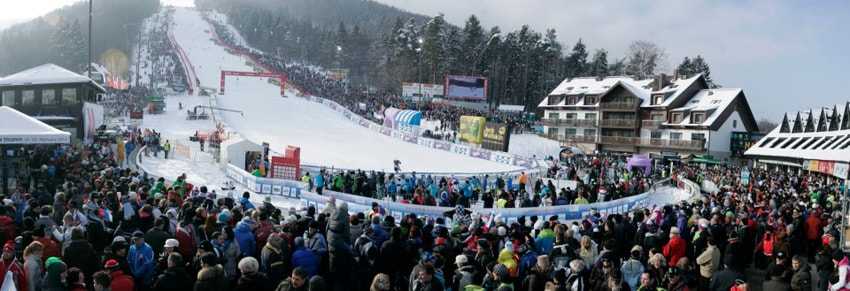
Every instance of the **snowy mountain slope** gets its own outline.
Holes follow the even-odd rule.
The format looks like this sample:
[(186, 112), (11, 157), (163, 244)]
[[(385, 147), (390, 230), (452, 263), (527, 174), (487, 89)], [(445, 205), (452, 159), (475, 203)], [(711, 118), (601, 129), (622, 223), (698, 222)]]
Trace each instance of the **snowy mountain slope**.
[[(288, 145), (301, 146), (302, 163), (306, 164), (341, 168), (391, 171), (394, 159), (402, 160), (403, 171), (476, 173), (515, 170), (519, 168), (511, 166), (428, 148), (387, 137), (353, 124), (338, 113), (323, 105), (292, 96), (281, 98), (279, 88), (269, 83), (264, 78), (228, 77), (226, 95), (217, 97), (219, 106), (243, 111), (244, 115), (229, 113), (223, 114), (227, 125), (255, 143), (269, 142), (273, 150), (281, 151)], [(252, 71), (245, 58), (231, 54), (211, 40), (211, 25), (205, 22), (198, 11), (179, 7), (175, 13), (174, 37), (186, 53), (194, 67), (202, 87), (219, 88), (220, 70)]]

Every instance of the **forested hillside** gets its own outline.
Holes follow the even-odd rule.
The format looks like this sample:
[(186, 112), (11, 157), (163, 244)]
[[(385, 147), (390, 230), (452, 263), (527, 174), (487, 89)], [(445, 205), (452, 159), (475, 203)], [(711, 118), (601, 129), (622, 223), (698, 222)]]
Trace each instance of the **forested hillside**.
[[(490, 78), (490, 100), (494, 103), (521, 104), (531, 106), (566, 77), (621, 75), (628, 75), (638, 78), (647, 78), (661, 71), (659, 66), (667, 55), (664, 49), (648, 41), (622, 40), (631, 44), (626, 56), (610, 56), (604, 48), (589, 49), (588, 44), (580, 39), (565, 47), (553, 28), (540, 32), (526, 26), (514, 31), (503, 31), (498, 27), (485, 28), (473, 14), (460, 26), (446, 22), (442, 15), (428, 17), (407, 12), (372, 1), (354, 0), (197, 0), (198, 6), (205, 9), (214, 9), (227, 15), (231, 24), (235, 26), (252, 46), (292, 61), (319, 65), (328, 68), (345, 68), (351, 71), (350, 78), (354, 84), (373, 86), (399, 93), (401, 82), (442, 82), (446, 74), (481, 75)], [(690, 59), (676, 69), (687, 75), (708, 70), (708, 66), (700, 56), (696, 67)]]
[[(27, 22), (12, 26), (0, 32), (0, 75), (5, 75), (45, 63), (51, 62), (75, 71), (83, 70), (87, 61), (88, 23), (88, 1), (82, 1), (54, 11), (46, 15)], [(96, 62), (101, 54), (110, 49), (118, 49), (129, 56), (131, 49), (137, 38), (140, 22), (158, 10), (160, 5), (159, 0), (101, 0), (93, 3), (93, 45), (94, 51), (93, 58)]]

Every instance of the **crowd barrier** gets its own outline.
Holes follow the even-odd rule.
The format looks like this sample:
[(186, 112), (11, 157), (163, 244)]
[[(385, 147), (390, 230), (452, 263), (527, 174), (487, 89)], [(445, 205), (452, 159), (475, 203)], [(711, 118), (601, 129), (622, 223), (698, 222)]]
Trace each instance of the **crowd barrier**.
[(168, 38), (171, 44), (175, 49), (182, 65), (187, 82), (189, 94), (191, 95), (195, 90), (197, 79), (194, 68), (189, 59), (186, 55), (185, 52), (173, 36), (173, 32), (169, 29)]
[[(371, 210), (372, 203), (377, 203), (390, 215), (399, 218), (412, 213), (422, 217), (443, 217), (445, 213), (455, 208), (449, 207), (415, 205), (383, 200), (326, 190), (320, 195), (305, 189), (305, 184), (297, 181), (261, 178), (255, 177), (243, 170), (233, 165), (227, 165), (227, 176), (237, 183), (260, 194), (280, 196), (300, 200), (303, 206), (313, 206), (319, 209), (323, 209), (332, 197), (339, 201), (348, 203), (350, 213), (365, 212)], [(699, 187), (694, 183), (684, 179), (678, 179), (679, 183), (675, 186), (670, 184), (671, 179), (666, 179), (654, 184), (649, 192), (617, 200), (583, 205), (571, 205), (525, 208), (505, 208), (499, 209), (474, 206), (470, 209), (484, 216), (499, 215), (507, 221), (512, 222), (523, 216), (533, 216), (548, 217), (555, 216), (564, 221), (580, 220), (593, 211), (597, 211), (603, 214), (623, 214), (638, 208), (651, 207), (649, 195), (659, 194), (666, 195), (680, 195), (683, 190), (687, 196), (692, 197), (699, 194)]]

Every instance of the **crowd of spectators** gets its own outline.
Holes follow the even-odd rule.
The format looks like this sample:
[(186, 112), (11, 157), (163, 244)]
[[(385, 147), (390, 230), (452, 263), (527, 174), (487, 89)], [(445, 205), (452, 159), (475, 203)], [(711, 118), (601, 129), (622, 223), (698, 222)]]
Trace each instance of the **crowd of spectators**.
[[(267, 198), (261, 202), (245, 192), (240, 199), (188, 183), (183, 174), (172, 181), (154, 180), (117, 164), (112, 144), (101, 143), (82, 146), (35, 147), (31, 153), (33, 173), (3, 199), (0, 209), (0, 238), (4, 242), (1, 269), (10, 271), (17, 290), (489, 290), (746, 290), (763, 275), (763, 290), (842, 290), (847, 286), (850, 262), (839, 246), (842, 182), (816, 173), (782, 172), (753, 169), (748, 185), (742, 182), (737, 168), (719, 166), (705, 169), (682, 167), (671, 173), (676, 179), (707, 180), (718, 184), (719, 191), (672, 205), (640, 207), (623, 214), (590, 213), (578, 221), (563, 221), (555, 217), (521, 217), (515, 221), (479, 213), (460, 206), (440, 217), (390, 216), (377, 202), (369, 212), (350, 213), (346, 203), (332, 201), (324, 208), (278, 208)], [(605, 162), (590, 162), (602, 169), (615, 166)]]

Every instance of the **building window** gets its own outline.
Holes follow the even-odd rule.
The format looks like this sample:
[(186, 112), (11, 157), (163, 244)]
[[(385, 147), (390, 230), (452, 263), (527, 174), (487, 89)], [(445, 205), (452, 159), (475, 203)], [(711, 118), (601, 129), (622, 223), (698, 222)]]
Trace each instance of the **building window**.
[(586, 96), (585, 99), (585, 105), (593, 105), (597, 103), (597, 97), (595, 96)]
[(15, 104), (15, 91), (8, 90), (10, 91), (3, 91), (2, 94), (2, 104), (0, 104), (0, 105), (7, 106), (14, 106)]
[(558, 105), (562, 100), (563, 102), (563, 97), (561, 96), (549, 96), (547, 105)]
[(691, 135), (691, 140), (705, 140), (705, 134), (703, 133), (695, 133)]
[(733, 128), (737, 128), (737, 120), (733, 120)]
[(692, 114), (692, 123), (698, 124), (704, 122), (705, 118), (705, 113), (700, 112), (698, 113), (696, 112)]
[(651, 131), (650, 134), (650, 138), (653, 139), (661, 139), (662, 137), (662, 132), (660, 131)]
[(42, 104), (45, 105), (53, 105), (57, 103), (56, 101), (55, 94), (55, 90), (51, 89), (44, 89), (46, 90), (42, 90)]
[(670, 135), (670, 139), (673, 140), (681, 140), (682, 138), (682, 133), (675, 132), (671, 132)]
[(661, 94), (653, 96), (653, 100), (652, 105), (658, 105), (663, 103), (664, 101), (664, 95)]
[(596, 120), (597, 118), (597, 114), (595, 113), (586, 113), (585, 115), (585, 119), (592, 120)]
[(566, 115), (566, 119), (570, 120), (574, 120), (577, 119), (577, 114), (575, 113), (567, 113)]
[(664, 114), (652, 114), (651, 116), (651, 120), (657, 121), (661, 121), (665, 120), (665, 118)]
[(584, 133), (583, 131), (584, 136), (596, 136), (596, 129), (584, 129)]
[(548, 134), (549, 136), (554, 138), (557, 134), (557, 128), (550, 127), (549, 129), (548, 127)]
[(559, 113), (555, 112), (550, 112), (549, 115), (549, 119), (559, 119)]
[(576, 136), (577, 134), (577, 130), (574, 128), (567, 128), (565, 132), (566, 136)]
[(682, 121), (682, 113), (672, 113), (671, 117), (672, 121), (670, 122), (674, 123), (678, 123)]
[(35, 97), (34, 90), (25, 90), (23, 91), (22, 92), (22, 105), (33, 105), (35, 102)]
[(566, 99), (567, 100), (566, 103), (568, 105), (574, 105), (578, 103), (578, 96), (567, 96)]
[(79, 103), (79, 99), (77, 97), (77, 92), (75, 88), (64, 88), (66, 89), (62, 89), (62, 96), (63, 104), (74, 105), (72, 104), (77, 104)]

